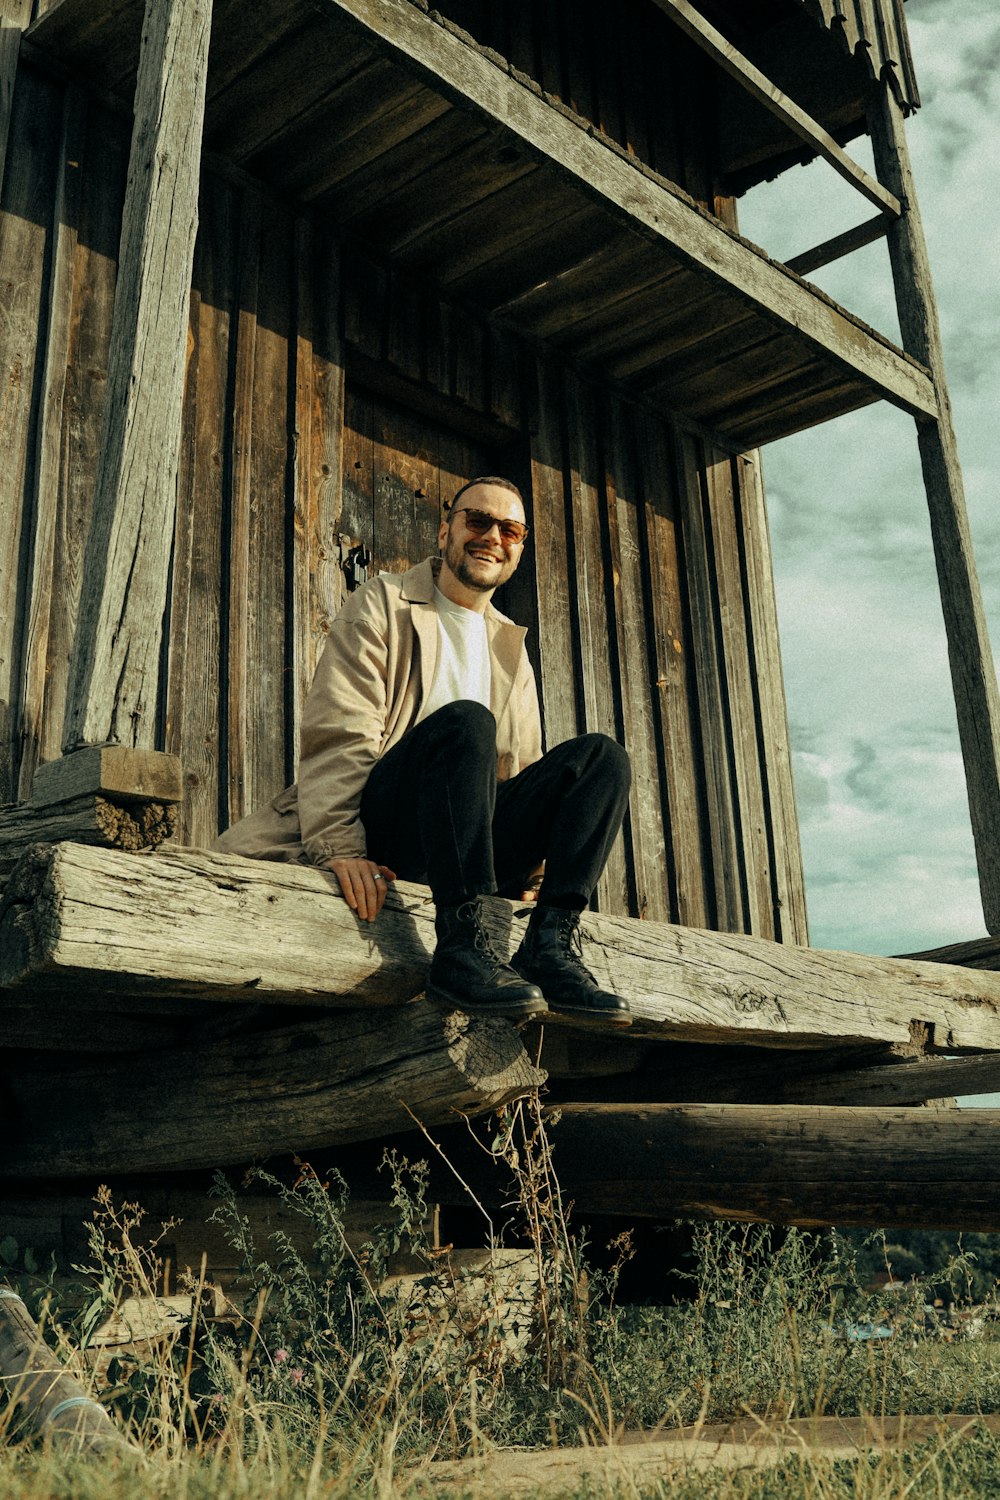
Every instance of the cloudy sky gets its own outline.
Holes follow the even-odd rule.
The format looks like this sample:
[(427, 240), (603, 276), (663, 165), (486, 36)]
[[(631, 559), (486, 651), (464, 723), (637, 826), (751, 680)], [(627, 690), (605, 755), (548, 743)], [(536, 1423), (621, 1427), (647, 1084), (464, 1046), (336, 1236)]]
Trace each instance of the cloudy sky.
[[(768, 447), (764, 454), (812, 944), (887, 955), (985, 935), (938, 592), (913, 421), (884, 403)], [(1000, 642), (1000, 514), (996, 503), (1000, 450), (1000, 326), (996, 245), (1000, 242), (1000, 16), (993, 0), (910, 0), (906, 7), (923, 106), (907, 126), (943, 330), (946, 362), (980, 578), (994, 647)], [(791, 256), (869, 216), (869, 205), (820, 162), (752, 192), (741, 201), (741, 230), (774, 255)], [(878, 243), (814, 275), (823, 289), (896, 340), (898, 336), (886, 247)], [(859, 139), (848, 150), (872, 171), (866, 140)]]

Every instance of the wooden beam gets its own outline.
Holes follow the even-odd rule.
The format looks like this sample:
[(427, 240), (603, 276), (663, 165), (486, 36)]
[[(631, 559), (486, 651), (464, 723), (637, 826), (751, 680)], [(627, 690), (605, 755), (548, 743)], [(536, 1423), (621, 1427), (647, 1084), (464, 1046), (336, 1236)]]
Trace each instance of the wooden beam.
[(133, 749), (118, 745), (87, 746), (69, 755), (42, 765), (35, 772), (31, 794), (31, 805), (37, 809), (68, 801), (88, 794), (172, 803), (182, 802), (184, 794), (180, 760), (177, 756), (155, 751)]
[(183, 388), (212, 0), (147, 0), (135, 102), (135, 118), (124, 212), (103, 428), (97, 471), (93, 517), (85, 557), (81, 609), (66, 711), (64, 748), (111, 740), (151, 748), (154, 744), (161, 630), (173, 533)]
[(38, 844), (50, 845), (67, 841), (133, 852), (155, 849), (171, 837), (176, 829), (177, 809), (176, 804), (84, 794), (56, 804), (35, 807), (31, 803), (0, 807), (0, 884), (9, 875), (26, 851)]
[(86, 138), (88, 106), (83, 88), (71, 82), (65, 90), (45, 303), (47, 311), (44, 353), (41, 370), (41, 390), (34, 445), (30, 501), (26, 499), (25, 512), (34, 516), (30, 575), (21, 659), (19, 734), (21, 750), (17, 794), (22, 801), (29, 798), (34, 769), (47, 748), (52, 753), (53, 726), (46, 726), (46, 700), (51, 718), (54, 693), (52, 657), (59, 654), (50, 637), (53, 612), (62, 601), (52, 601), (60, 518), (67, 504), (64, 488), (65, 445), (64, 406), (71, 361), (82, 362), (79, 350), (71, 354), (73, 338), (73, 300), (81, 190), (81, 166)]
[(885, 215), (878, 215), (857, 226), (825, 241), (809, 250), (787, 260), (786, 266), (798, 274), (804, 276), (885, 236), (891, 222)]
[(939, 412), (934, 420), (918, 420), (918, 441), (947, 637), (949, 660), (964, 763), (986, 927), (991, 934), (1000, 933), (1000, 697), (975, 562), (945, 375), (940, 330), (929, 263), (900, 106), (890, 88), (876, 88), (868, 115), (878, 175), (897, 191), (906, 211), (887, 233), (903, 347), (929, 369), (937, 392)]
[(416, 71), (428, 85), (502, 129), (531, 155), (546, 164), (633, 231), (650, 238), (672, 256), (739, 297), (858, 378), (870, 383), (873, 391), (916, 415), (935, 414), (937, 401), (927, 373), (890, 344), (725, 227), (675, 187), (647, 171), (609, 140), (587, 132), (575, 116), (556, 108), (407, 0), (318, 0), (325, 11), (351, 19), (371, 44)]
[[(918, 1106), (930, 1102), (1000, 1090), (1000, 1053), (970, 1057), (902, 1059), (890, 1053), (851, 1067), (852, 1050), (780, 1053), (755, 1047), (701, 1047), (679, 1044), (656, 1047), (640, 1069), (623, 1076), (574, 1077), (550, 1078), (549, 1098), (583, 1102), (785, 1104), (797, 1103), (830, 1106)], [(540, 1058), (551, 1072), (561, 1059), (549, 1057), (548, 1034)]]
[(285, 1027), (137, 1054), (97, 1058), (74, 1068), (62, 1053), (0, 1069), (0, 1088), (12, 1104), (17, 1125), (6, 1129), (0, 1177), (9, 1180), (205, 1168), (285, 1153), (321, 1150), (348, 1142), (370, 1140), (413, 1128), (413, 1115), (426, 1125), (451, 1122), (458, 1114), (481, 1115), (539, 1088), (546, 1076), (530, 1060), (515, 1029), (505, 1021), (442, 1013), (425, 1002), (388, 1011), (350, 1010)]
[(0, 193), (2, 191), (10, 121), (12, 113), (21, 35), (31, 20), (32, 0), (0, 0)]
[(836, 172), (886, 214), (896, 217), (902, 212), (898, 198), (872, 177), (842, 149), (835, 139), (805, 111), (779, 89), (687, 0), (654, 0), (655, 4), (700, 48), (748, 93), (760, 103), (796, 136), (828, 162)]
[(932, 961), (951, 964), (957, 964), (970, 968), (1000, 969), (1000, 937), (988, 937), (948, 945), (929, 950), (899, 956), (922, 961)]
[[(69, 992), (92, 999), (103, 992), (147, 996), (152, 1010), (161, 996), (350, 1007), (399, 1004), (423, 993), (433, 942), (433, 908), (427, 888), (398, 881), (379, 920), (371, 926), (356, 919), (340, 896), (335, 877), (318, 869), (187, 850), (134, 858), (106, 849), (66, 844), (29, 851), (8, 880), (0, 913), (0, 986), (11, 986), (11, 999)], [(736, 1042), (792, 1048), (908, 1043), (914, 1022), (932, 1026), (934, 1051), (1000, 1050), (1000, 975), (945, 965), (820, 951), (754, 938), (618, 917), (584, 915), (585, 960), (601, 980), (630, 997), (635, 1018), (628, 1039)], [(517, 944), (525, 920), (499, 898), (490, 903), (498, 943)]]
[(573, 1201), (578, 1218), (597, 1213), (669, 1220), (679, 1215), (767, 1221), (813, 1227), (829, 1225), (929, 1228), (991, 1232), (1000, 1231), (1000, 1156), (996, 1149), (1000, 1110), (915, 1111), (908, 1109), (735, 1105), (562, 1105), (549, 1134), (563, 1198)]

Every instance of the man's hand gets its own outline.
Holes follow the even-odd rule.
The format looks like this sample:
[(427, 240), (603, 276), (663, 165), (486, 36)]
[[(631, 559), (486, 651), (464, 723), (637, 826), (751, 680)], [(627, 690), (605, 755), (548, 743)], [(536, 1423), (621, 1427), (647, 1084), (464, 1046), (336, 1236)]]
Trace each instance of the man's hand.
[(539, 890), (543, 881), (545, 869), (545, 862), (543, 861), (537, 867), (524, 878), (524, 887), (520, 898), (522, 902), (533, 902), (537, 900)]
[(348, 905), (364, 920), (373, 921), (383, 907), (389, 882), (396, 880), (395, 872), (366, 858), (349, 858), (338, 858), (325, 861), (323, 867), (332, 871), (337, 877)]

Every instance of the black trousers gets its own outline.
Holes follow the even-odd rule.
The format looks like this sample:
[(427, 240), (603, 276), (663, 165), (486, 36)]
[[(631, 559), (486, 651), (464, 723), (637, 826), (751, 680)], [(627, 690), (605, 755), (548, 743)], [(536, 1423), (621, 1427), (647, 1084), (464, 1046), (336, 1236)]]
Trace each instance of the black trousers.
[(496, 723), (490, 711), (478, 703), (464, 700), (445, 706), (420, 723), (374, 765), (360, 807), (370, 858), (391, 868), (401, 878), (429, 883), (437, 905), (457, 904), (476, 895), (499, 892), (517, 897), (527, 876), (545, 859), (546, 869), (538, 900), (543, 904), (580, 909), (587, 905), (621, 824), (627, 804), (631, 773), (627, 752), (604, 734), (587, 734), (562, 743), (508, 781), (496, 781)]

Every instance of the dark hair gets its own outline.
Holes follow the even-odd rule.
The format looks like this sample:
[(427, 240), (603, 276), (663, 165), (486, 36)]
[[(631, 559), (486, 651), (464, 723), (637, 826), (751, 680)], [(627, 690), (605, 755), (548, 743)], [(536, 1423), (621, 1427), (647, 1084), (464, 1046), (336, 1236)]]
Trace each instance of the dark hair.
[(516, 495), (524, 510), (524, 499), (519, 489), (513, 482), (506, 478), (498, 476), (477, 476), (460, 487), (446, 508), (446, 513), (450, 516), (461, 497), (470, 489), (482, 485), (490, 485), (503, 488)]

